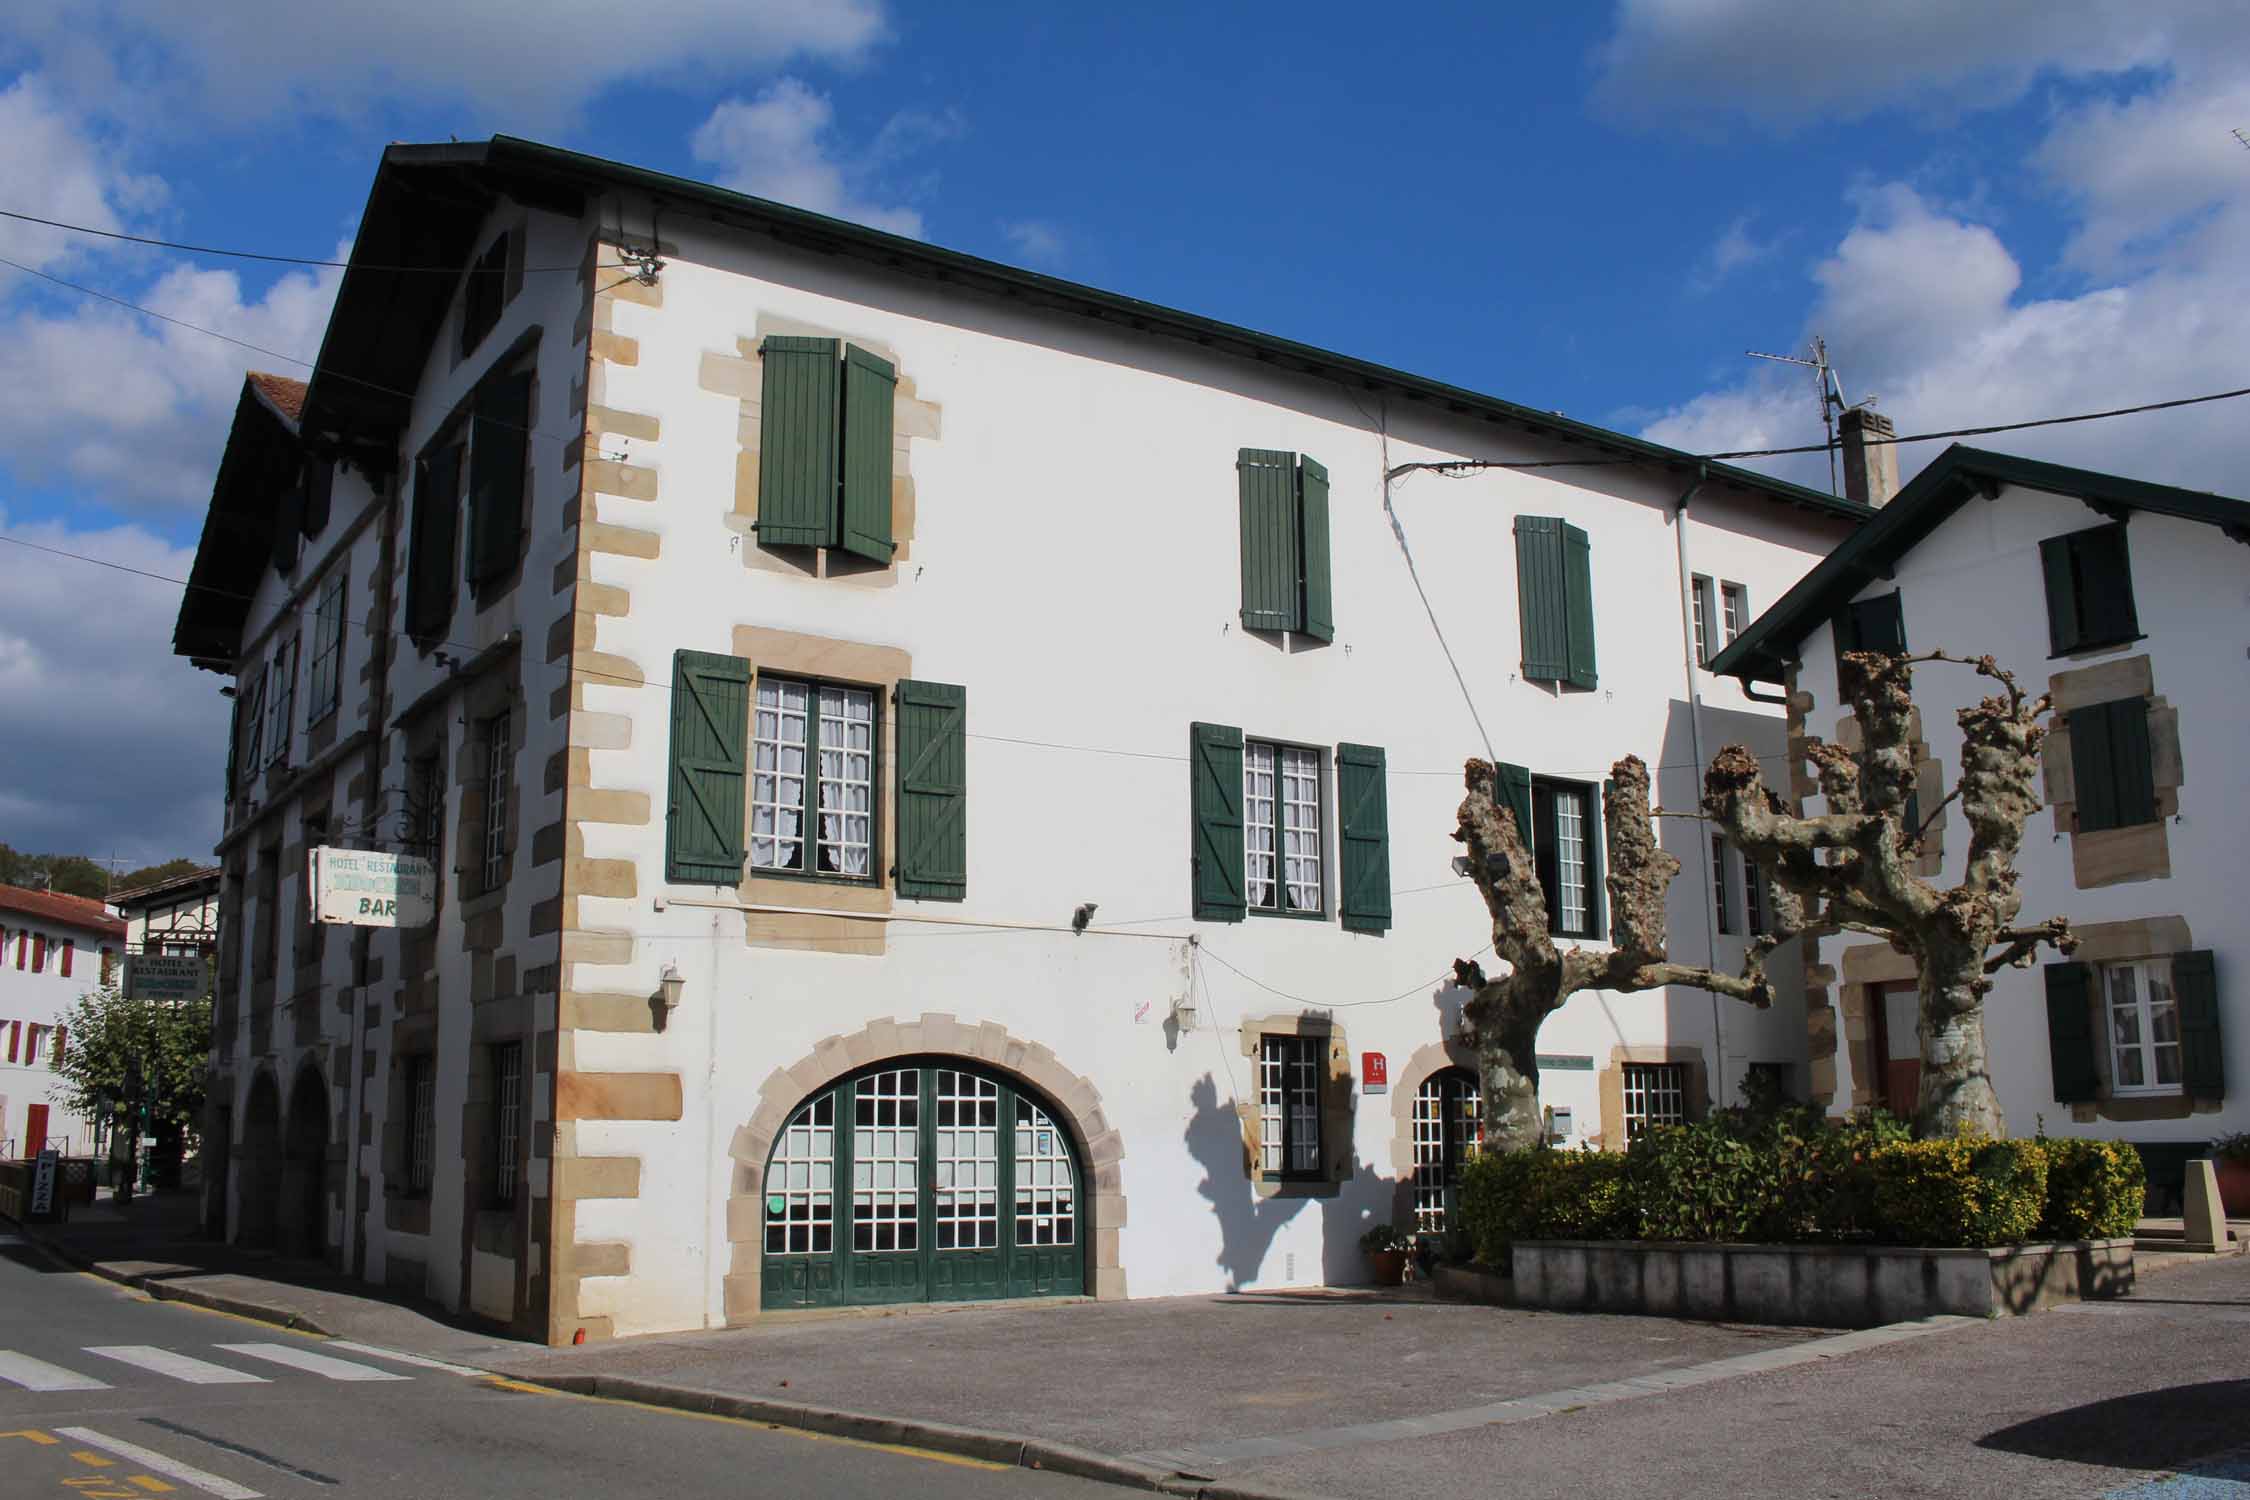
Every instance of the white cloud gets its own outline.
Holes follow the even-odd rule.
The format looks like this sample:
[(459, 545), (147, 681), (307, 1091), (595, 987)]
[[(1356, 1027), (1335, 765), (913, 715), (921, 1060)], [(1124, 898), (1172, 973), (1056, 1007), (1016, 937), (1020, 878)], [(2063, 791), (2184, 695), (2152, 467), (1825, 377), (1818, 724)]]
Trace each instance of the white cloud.
[[(9, 705), (5, 756), (11, 772), (0, 789), (0, 839), (15, 847), (121, 857), (134, 865), (181, 856), (206, 857), (219, 831), (218, 770), (210, 746), (224, 746), (229, 706), (218, 694), (220, 680), (171, 655), (169, 642), (181, 592), (175, 587), (0, 541), (0, 701)], [(184, 578), (193, 556), (135, 525), (79, 532), (62, 523), (14, 524), (0, 512), (0, 535), (109, 560), (172, 578)]]
[(520, 130), (553, 130), (606, 86), (632, 80), (686, 76), (714, 77), (808, 58), (850, 64), (883, 39), (887, 29), (881, 0), (641, 0), (626, 6), (607, 0), (394, 0), (380, 5), (307, 5), (298, 0), (232, 0), (219, 4), (181, 4), (174, 0), (104, 0), (98, 4), (36, 8), (15, 20), (32, 45), (81, 86), (86, 105), (138, 113), (153, 126), (182, 104), (237, 124), (274, 113), (350, 116), (402, 102), (453, 104), (480, 121), (502, 121)]
[(714, 168), (715, 181), (731, 189), (916, 238), (923, 234), (922, 214), (910, 205), (877, 202), (886, 170), (923, 146), (957, 132), (959, 126), (945, 118), (911, 113), (892, 117), (865, 152), (853, 155), (835, 140), (835, 111), (829, 99), (795, 78), (781, 78), (748, 100), (733, 97), (720, 103), (694, 134), (690, 145), (696, 157)]
[(1787, 0), (1621, 0), (1614, 30), (1597, 52), (1596, 102), (1614, 114), (1654, 122), (1706, 116), (1742, 116), (1772, 124), (1790, 124), (1818, 116), (1856, 117), (1892, 103), (1967, 109), (2015, 102), (2045, 71), (2074, 76), (2117, 74), (2211, 51), (2242, 49), (2240, 0), (1975, 0), (1891, 0), (1878, 8)]
[(1691, 279), (1696, 290), (1708, 292), (1742, 269), (1769, 259), (1779, 250), (1784, 236), (1761, 240), (1750, 232), (1755, 214), (1744, 213), (1735, 218), (1709, 249)]
[[(125, 229), (125, 215), (151, 210), (163, 201), (164, 185), (158, 178), (126, 172), (112, 154), (74, 126), (58, 103), (49, 81), (37, 74), (23, 74), (0, 93), (0, 179), (8, 183), (6, 207), (38, 217), (113, 231)], [(0, 220), (0, 256), (40, 269), (50, 269), (84, 259), (96, 252), (100, 242), (17, 220)], [(15, 275), (0, 268), (0, 276), (14, 281)]]
[(1024, 260), (1038, 265), (1051, 266), (1058, 264), (1064, 259), (1066, 251), (1065, 236), (1058, 226), (1046, 221), (1031, 219), (1005, 223), (1000, 226), (1002, 234)]

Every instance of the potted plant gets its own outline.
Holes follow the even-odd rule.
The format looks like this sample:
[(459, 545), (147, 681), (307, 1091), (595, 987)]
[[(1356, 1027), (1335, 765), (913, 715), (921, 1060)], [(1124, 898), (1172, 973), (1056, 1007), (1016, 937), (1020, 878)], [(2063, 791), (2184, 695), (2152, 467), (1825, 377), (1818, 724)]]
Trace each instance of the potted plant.
[(1360, 1247), (1367, 1258), (1373, 1283), (1379, 1286), (1396, 1286), (1402, 1283), (1407, 1258), (1413, 1235), (1395, 1224), (1376, 1224), (1360, 1237)]
[(2223, 1212), (2230, 1218), (2250, 1218), (2250, 1130), (2216, 1138), (2210, 1145)]

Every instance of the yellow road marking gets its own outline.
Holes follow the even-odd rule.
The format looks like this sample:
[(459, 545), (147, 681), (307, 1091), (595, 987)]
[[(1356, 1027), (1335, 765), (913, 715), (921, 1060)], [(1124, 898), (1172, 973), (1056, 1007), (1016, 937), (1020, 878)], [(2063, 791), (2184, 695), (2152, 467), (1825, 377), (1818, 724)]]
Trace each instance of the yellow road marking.
[(176, 1487), (166, 1482), (147, 1475), (136, 1474), (128, 1476), (129, 1482), (151, 1492), (172, 1492)]
[(0, 1439), (13, 1438), (23, 1438), (41, 1445), (57, 1445), (61, 1440), (51, 1434), (37, 1430), (17, 1430), (19, 1431), (0, 1432)]
[(1006, 1471), (1011, 1465), (917, 1447), (825, 1434), (754, 1419), (682, 1410), (629, 1399), (565, 1391), (493, 1375), (482, 1382), (488, 1387), (507, 1391), (635, 1408), (668, 1416), (777, 1432), (813, 1441), (834, 1443), (981, 1470)]
[(74, 1459), (91, 1467), (102, 1468), (113, 1466), (115, 1461), (88, 1450), (75, 1450), (69, 1455)]

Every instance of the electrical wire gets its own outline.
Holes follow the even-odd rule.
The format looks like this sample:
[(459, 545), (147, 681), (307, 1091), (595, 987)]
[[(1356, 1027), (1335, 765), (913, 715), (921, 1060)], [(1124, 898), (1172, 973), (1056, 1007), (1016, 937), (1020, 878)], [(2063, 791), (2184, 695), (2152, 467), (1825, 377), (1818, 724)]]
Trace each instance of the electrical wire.
[[(1257, 988), (1284, 1000), (1316, 1009), (1335, 1010), (1394, 1004), (1420, 994), (1448, 980), (1453, 972), (1451, 966), (1431, 979), (1391, 996), (1379, 999), (1343, 1002), (1314, 1000), (1275, 987), (1239, 968), (1211, 949), (1208, 943), (1198, 942), (1198, 952)], [(1492, 948), (1488, 943), (1468, 956), (1471, 961), (1478, 960)]]
[[(50, 219), (18, 211), (0, 209), (0, 217), (70, 232), (185, 253), (318, 268), (354, 269), (353, 262), (240, 250), (171, 241)], [(582, 265), (507, 267), (454, 267), (366, 264), (355, 267), (364, 271), (392, 273), (425, 273), (455, 276), (467, 274), (528, 274), (581, 271)], [(605, 264), (596, 268), (617, 268)]]

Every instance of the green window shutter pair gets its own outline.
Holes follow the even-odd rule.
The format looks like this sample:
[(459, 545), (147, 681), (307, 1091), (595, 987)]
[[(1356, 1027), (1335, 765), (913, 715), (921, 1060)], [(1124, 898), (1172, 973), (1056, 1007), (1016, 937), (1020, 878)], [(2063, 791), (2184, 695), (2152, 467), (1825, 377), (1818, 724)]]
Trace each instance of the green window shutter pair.
[(2078, 832), (2087, 833), (2157, 821), (2147, 699), (2133, 698), (2086, 706), (2068, 713)]
[(470, 532), (467, 574), (472, 587), (508, 573), (517, 564), (522, 535), (531, 409), (531, 375), (528, 370), (488, 384), (476, 397), (472, 422), (469, 505)]
[(457, 524), (460, 456), (458, 446), (448, 446), (420, 461), (417, 467), (415, 511), (411, 530), (406, 605), (406, 624), (409, 635), (426, 640), (442, 632), (451, 615), (453, 604), (452, 579)]
[(2125, 524), (2119, 522), (2041, 541), (2052, 654), (2059, 655), (2090, 647), (2120, 643), (2140, 635), (2133, 595)]
[(834, 339), (774, 335), (764, 340), (757, 534), (762, 544), (837, 547), (881, 564), (892, 558), (892, 463), (896, 375), (890, 362)]
[(898, 822), (896, 888), (899, 896), (927, 900), (964, 900), (966, 888), (966, 824), (965, 687), (907, 680), (897, 684)]
[(1334, 633), (1329, 512), (1330, 480), (1324, 465), (1291, 452), (1244, 448), (1238, 454), (1242, 623), (1251, 630), (1296, 631), (1331, 641)]
[[(676, 652), (673, 683), (666, 879), (677, 883), (735, 886), (743, 877), (750, 664), (740, 657), (691, 651)], [(899, 805), (897, 891), (903, 898), (964, 900), (966, 887), (965, 688), (903, 679), (896, 688)]]
[(1527, 680), (1559, 682), (1590, 690), (1598, 683), (1591, 588), (1590, 545), (1586, 532), (1556, 517), (1517, 516), (1514, 527), (1519, 587), (1519, 619), (1522, 643), (1522, 674)]
[(1191, 724), (1192, 895), (1194, 916), (1200, 920), (1240, 921), (1246, 918), (1243, 797), (1244, 761), (1243, 735), (1239, 728), (1201, 723)]
[[(2095, 1020), (2095, 967), (2082, 961), (2044, 965), (2051, 1061), (2056, 1100), (2066, 1103), (2093, 1102), (2100, 1093), (2100, 1074), (2095, 1050), (2099, 1044)], [(2191, 1098), (2216, 1101), (2224, 1098), (2224, 1067), (2214, 956), (2210, 950), (2191, 950), (2172, 955), (2172, 977), (2179, 1024), (2183, 1089)]]
[(1337, 802), (1340, 814), (1340, 920), (1346, 930), (1373, 933), (1386, 932), (1392, 921), (1388, 836), (1386, 755), (1382, 748), (1345, 743), (1336, 747)]

